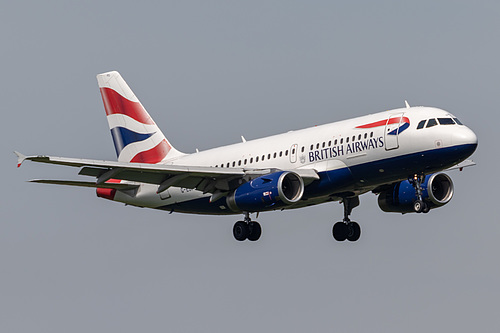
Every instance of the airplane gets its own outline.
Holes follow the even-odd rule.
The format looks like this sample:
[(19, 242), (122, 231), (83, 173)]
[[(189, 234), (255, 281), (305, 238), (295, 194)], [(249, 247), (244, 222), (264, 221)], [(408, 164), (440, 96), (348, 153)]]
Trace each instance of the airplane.
[(476, 134), (448, 111), (433, 107), (411, 107), (405, 100), (405, 107), (248, 141), (242, 136), (242, 142), (188, 154), (177, 151), (164, 135), (119, 73), (113, 71), (96, 75), (118, 161), (109, 161), (36, 155), (28, 156), (16, 152), (19, 168), (24, 160), (80, 168), (79, 175), (94, 177), (95, 181), (34, 179), (29, 182), (95, 188), (98, 197), (131, 205), (181, 213), (221, 215), (242, 214), (244, 218), (233, 225), (233, 237), (239, 241), (256, 241), (261, 237), (262, 227), (250, 215), (269, 211), (295, 209), (330, 202), (342, 202), (344, 207), (344, 218), (333, 225), (332, 234), (336, 241), (357, 241), (361, 234), (361, 226), (349, 218), (353, 209), (359, 205), (359, 196), (370, 191), (378, 196), (379, 207), (385, 212), (408, 213), (424, 213), (447, 204), (453, 196), (454, 188), (452, 180), (444, 171), (462, 168), (476, 164), (467, 158), (477, 149), (478, 141)]

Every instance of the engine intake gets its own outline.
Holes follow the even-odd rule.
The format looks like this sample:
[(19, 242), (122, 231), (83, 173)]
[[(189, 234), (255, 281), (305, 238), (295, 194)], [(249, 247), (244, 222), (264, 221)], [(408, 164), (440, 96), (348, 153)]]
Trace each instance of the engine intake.
[[(409, 213), (414, 212), (413, 203), (417, 199), (414, 188), (409, 181), (403, 181), (403, 182), (392, 184), (390, 189), (384, 191), (379, 194), (378, 201), (379, 207), (386, 212), (392, 212)], [(453, 183), (450, 177), (443, 173), (437, 173), (426, 176), (424, 181), (421, 185), (422, 189), (422, 199), (428, 204), (430, 209), (436, 208), (447, 204), (452, 198), (454, 191)]]
[(239, 186), (236, 190), (227, 197), (226, 201), (229, 208), (236, 212), (246, 211), (253, 212), (275, 209), (284, 206), (290, 205), (297, 202), (301, 199), (304, 192), (304, 183), (301, 177), (295, 173), (290, 171), (280, 171), (256, 178)]

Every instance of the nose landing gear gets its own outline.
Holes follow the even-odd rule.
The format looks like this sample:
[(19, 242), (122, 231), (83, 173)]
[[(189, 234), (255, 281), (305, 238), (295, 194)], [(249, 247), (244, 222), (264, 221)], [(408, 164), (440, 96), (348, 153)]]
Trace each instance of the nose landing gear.
[(413, 204), (413, 208), (416, 213), (428, 213), (430, 209), (430, 208), (429, 204), (424, 201), (422, 197), (422, 189), (421, 185), (425, 180), (425, 175), (421, 174), (414, 174), (413, 176), (408, 179), (408, 180), (415, 190), (416, 199)]

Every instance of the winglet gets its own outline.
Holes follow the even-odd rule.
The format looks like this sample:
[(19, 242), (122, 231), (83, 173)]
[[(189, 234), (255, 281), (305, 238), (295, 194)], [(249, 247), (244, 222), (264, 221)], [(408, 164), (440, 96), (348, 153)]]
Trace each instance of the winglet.
[(17, 155), (18, 159), (18, 162), (17, 167), (19, 168), (23, 162), (26, 158), (26, 156), (19, 152), (15, 151), (13, 152)]

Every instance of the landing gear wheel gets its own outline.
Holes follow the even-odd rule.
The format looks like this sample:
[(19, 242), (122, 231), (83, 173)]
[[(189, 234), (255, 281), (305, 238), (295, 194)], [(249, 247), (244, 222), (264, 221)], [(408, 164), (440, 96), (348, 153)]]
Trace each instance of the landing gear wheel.
[(354, 222), (350, 222), (346, 225), (347, 229), (347, 240), (353, 242), (357, 241), (360, 237), (361, 233), (361, 229), (358, 223)]
[(424, 207), (422, 211), (424, 214), (428, 213), (430, 211), (430, 207), (429, 203), (424, 202)]
[(257, 222), (250, 222), (248, 225), (249, 230), (248, 239), (248, 240), (252, 241), (256, 241), (260, 238), (262, 230), (260, 224)]
[(335, 240), (340, 241), (345, 241), (347, 238), (348, 233), (347, 226), (344, 222), (338, 222), (334, 224), (332, 231), (333, 236)]
[(249, 236), (250, 232), (249, 228), (247, 223), (243, 221), (240, 221), (236, 222), (233, 228), (233, 234), (236, 240), (240, 241), (244, 241)]
[(425, 203), (421, 200), (416, 200), (413, 204), (414, 211), (417, 213), (421, 213), (423, 212), (425, 207)]

